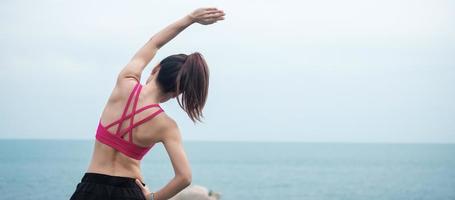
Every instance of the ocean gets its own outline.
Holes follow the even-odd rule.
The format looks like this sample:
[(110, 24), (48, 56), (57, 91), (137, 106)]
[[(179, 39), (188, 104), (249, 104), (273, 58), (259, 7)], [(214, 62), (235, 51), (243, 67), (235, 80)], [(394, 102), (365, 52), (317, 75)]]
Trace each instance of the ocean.
[[(184, 143), (193, 173), (193, 184), (202, 185), (222, 194), (220, 199), (272, 199), (303, 200), (455, 200), (455, 144), (398, 144), (352, 143), (244, 142), (190, 142)], [(94, 140), (24, 140), (2, 139), (0, 143), (0, 200), (40, 200), (69, 199), (88, 166), (94, 144)], [(142, 169), (146, 182), (153, 191), (165, 185), (173, 176), (172, 166), (162, 144), (157, 144), (143, 160)]]

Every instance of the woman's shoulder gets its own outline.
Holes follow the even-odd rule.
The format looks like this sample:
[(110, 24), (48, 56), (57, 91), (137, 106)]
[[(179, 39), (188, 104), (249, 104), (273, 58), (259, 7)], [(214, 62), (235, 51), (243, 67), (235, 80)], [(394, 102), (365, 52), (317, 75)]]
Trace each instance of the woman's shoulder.
[(163, 130), (178, 129), (178, 125), (176, 121), (165, 112), (161, 112), (157, 117), (158, 123), (161, 129)]
[(157, 124), (159, 124), (160, 133), (161, 137), (160, 136), (161, 140), (165, 140), (167, 138), (172, 137), (178, 135), (180, 135), (180, 133), (178, 125), (176, 121), (164, 112), (162, 112), (157, 118)]
[(137, 82), (133, 80), (125, 80), (121, 81), (117, 81), (115, 85), (112, 90), (111, 94), (109, 97), (108, 101), (111, 102), (116, 102), (123, 101), (127, 98), (128, 98), (131, 93), (133, 92), (134, 88), (138, 82)]

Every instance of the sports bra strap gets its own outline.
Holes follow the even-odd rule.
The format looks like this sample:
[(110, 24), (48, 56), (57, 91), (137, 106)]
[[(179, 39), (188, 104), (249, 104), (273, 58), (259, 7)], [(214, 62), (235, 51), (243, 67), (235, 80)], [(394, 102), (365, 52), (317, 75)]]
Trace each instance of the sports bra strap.
[[(164, 110), (160, 108), (160, 109), (156, 111), (150, 115), (146, 117), (138, 122), (134, 124), (133, 124), (129, 127), (123, 132), (121, 134), (122, 136), (126, 133), (130, 131), (134, 128), (140, 125), (153, 118), (160, 113), (164, 111)], [(128, 135), (131, 136), (131, 135), (132, 134)]]
[[(135, 113), (136, 115), (136, 110), (137, 104), (139, 97), (140, 92), (142, 88), (142, 86), (140, 85), (135, 96), (135, 99), (133, 104), (132, 115), (130, 119), (130, 124), (129, 128), (126, 129), (129, 130), (127, 129), (131, 130), (127, 132), (128, 134), (129, 143), (130, 142), (132, 142), (132, 128), (131, 128), (133, 124)], [(122, 138), (125, 133), (122, 133), (121, 136)]]
[(139, 86), (139, 84), (140, 86), (139, 81), (135, 86), (129, 97), (124, 109), (124, 110), (120, 119), (121, 122), (120, 122), (118, 126), (115, 134), (118, 135), (121, 129), (122, 123), (125, 118), (126, 112), (128, 111), (129, 105), (132, 99), (133, 95)]
[[(138, 114), (147, 109), (153, 107), (159, 107), (159, 105), (157, 104), (151, 104), (146, 106), (145, 106), (139, 109), (134, 113), (137, 114)], [(115, 121), (105, 127), (107, 129), (108, 129), (113, 126), (117, 124), (123, 120), (121, 119), (119, 119)], [(124, 118), (125, 119), (129, 119), (132, 115), (132, 113), (127, 114)]]
[[(132, 129), (142, 124), (151, 119), (160, 113), (164, 111), (157, 103), (148, 105), (141, 108), (137, 110), (136, 109), (139, 97), (139, 95), (142, 89), (142, 85), (138, 82), (135, 86), (129, 97), (126, 105), (120, 119), (118, 119), (105, 127), (103, 128), (108, 129), (113, 126), (117, 124), (118, 124), (118, 126), (115, 135), (121, 138), (127, 133), (128, 133), (128, 139), (130, 143), (134, 143), (132, 141)], [(147, 109), (154, 107), (158, 107), (159, 109), (143, 119), (136, 123), (134, 123), (134, 116), (139, 113)], [(121, 127), (124, 121), (130, 119), (129, 127), (122, 131)], [(132, 109), (131, 113), (127, 114), (129, 106), (132, 100), (132, 99), (134, 95), (134, 100)]]

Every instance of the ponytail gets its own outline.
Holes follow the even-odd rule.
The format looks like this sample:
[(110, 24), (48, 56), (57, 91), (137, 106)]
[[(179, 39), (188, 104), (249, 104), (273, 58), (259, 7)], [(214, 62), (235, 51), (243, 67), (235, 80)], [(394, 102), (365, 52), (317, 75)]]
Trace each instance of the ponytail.
[(189, 55), (181, 54), (172, 55), (164, 59), (160, 62), (161, 68), (158, 77), (158, 81), (164, 92), (176, 92), (176, 94), (182, 94), (180, 100), (177, 95), (177, 101), (179, 105), (188, 115), (193, 122), (199, 121), (202, 122), (201, 118), (204, 117), (202, 111), (205, 105), (208, 94), (209, 80), (209, 72), (207, 64), (202, 55), (198, 51)]

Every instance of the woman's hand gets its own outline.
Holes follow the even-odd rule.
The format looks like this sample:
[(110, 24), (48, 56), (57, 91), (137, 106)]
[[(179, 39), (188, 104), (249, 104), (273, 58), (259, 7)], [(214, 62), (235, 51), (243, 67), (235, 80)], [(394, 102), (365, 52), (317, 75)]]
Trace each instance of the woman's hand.
[(200, 8), (195, 10), (191, 13), (188, 15), (194, 23), (195, 22), (204, 25), (212, 24), (220, 20), (224, 20), (224, 17), (225, 13), (221, 10), (211, 7), (213, 8)]
[(151, 191), (150, 190), (147, 186), (147, 185), (145, 186), (144, 187), (139, 179), (136, 179), (136, 184), (140, 187), (143, 194), (146, 199), (147, 200), (152, 199), (149, 196), (151, 195)]

